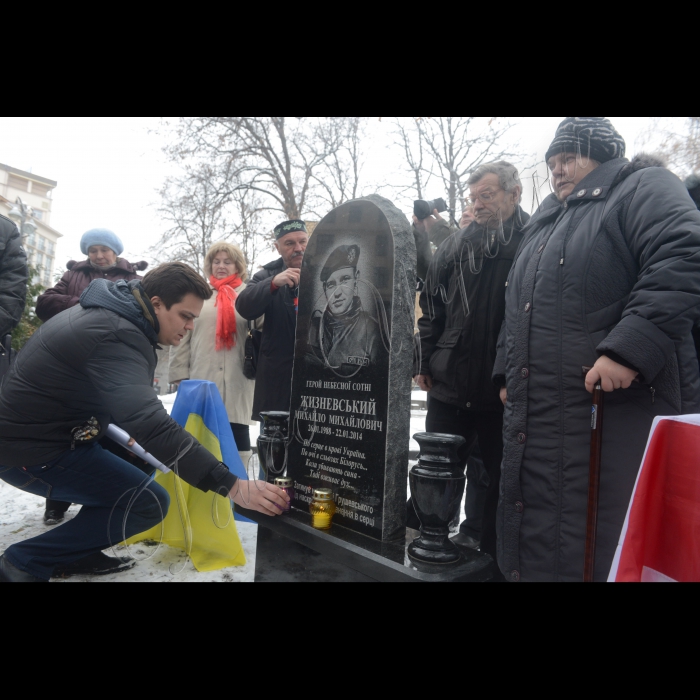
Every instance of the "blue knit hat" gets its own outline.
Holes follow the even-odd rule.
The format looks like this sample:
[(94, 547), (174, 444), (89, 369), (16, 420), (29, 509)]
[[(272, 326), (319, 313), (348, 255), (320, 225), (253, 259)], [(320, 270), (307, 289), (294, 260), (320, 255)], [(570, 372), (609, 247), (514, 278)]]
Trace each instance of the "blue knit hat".
[(109, 230), (105, 229), (94, 229), (84, 234), (81, 241), (81, 251), (84, 255), (88, 255), (89, 248), (93, 246), (104, 246), (110, 248), (118, 257), (122, 254), (124, 250), (123, 244), (116, 234)]

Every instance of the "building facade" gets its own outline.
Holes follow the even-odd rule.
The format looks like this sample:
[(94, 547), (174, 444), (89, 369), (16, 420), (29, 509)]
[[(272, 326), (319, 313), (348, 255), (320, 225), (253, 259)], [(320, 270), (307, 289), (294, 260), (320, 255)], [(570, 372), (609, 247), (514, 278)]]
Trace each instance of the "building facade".
[(32, 209), (32, 219), (37, 231), (24, 237), (24, 243), (30, 263), (38, 272), (34, 281), (46, 287), (53, 287), (54, 281), (57, 242), (63, 236), (51, 227), (52, 193), (57, 186), (57, 182), (0, 163), (0, 214), (7, 216), (18, 198)]

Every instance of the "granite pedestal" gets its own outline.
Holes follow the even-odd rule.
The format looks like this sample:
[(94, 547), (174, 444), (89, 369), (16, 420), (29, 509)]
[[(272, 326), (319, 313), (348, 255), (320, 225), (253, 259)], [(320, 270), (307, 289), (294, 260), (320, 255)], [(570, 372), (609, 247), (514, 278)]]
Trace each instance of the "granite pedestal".
[(236, 509), (239, 513), (259, 524), (255, 582), (346, 582), (429, 583), (490, 582), (495, 574), (495, 565), (490, 557), (471, 550), (463, 550), (461, 562), (451, 566), (434, 566), (418, 564), (410, 561), (407, 555), (407, 548), (420, 534), (408, 529), (405, 540), (382, 542), (337, 525), (328, 532), (320, 532), (311, 528), (311, 516), (297, 510), (276, 519), (242, 509)]

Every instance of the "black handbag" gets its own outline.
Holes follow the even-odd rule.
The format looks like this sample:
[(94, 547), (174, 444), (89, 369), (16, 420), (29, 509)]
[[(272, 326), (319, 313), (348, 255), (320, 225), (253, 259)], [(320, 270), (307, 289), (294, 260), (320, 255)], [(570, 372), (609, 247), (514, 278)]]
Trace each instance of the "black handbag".
[(257, 330), (257, 322), (248, 322), (248, 334), (245, 346), (245, 360), (243, 370), (244, 376), (250, 380), (256, 380), (259, 355), (262, 343), (262, 331)]
[(11, 335), (7, 335), (4, 339), (0, 339), (0, 380), (9, 369), (13, 358), (13, 353), (11, 343), (12, 339)]

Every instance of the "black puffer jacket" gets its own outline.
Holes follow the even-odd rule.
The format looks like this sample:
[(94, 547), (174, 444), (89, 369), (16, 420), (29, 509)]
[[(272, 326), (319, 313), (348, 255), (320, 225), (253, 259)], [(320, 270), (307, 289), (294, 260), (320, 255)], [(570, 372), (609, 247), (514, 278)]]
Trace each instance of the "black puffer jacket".
[[(98, 440), (111, 422), (118, 425), (161, 462), (169, 465), (191, 437), (170, 418), (152, 388), (156, 364), (157, 330), (145, 317), (156, 318), (148, 300), (136, 302), (132, 290), (140, 290), (138, 281), (113, 283), (99, 279), (90, 286), (81, 299), (81, 304), (61, 314), (42, 326), (23, 349), (5, 378), (0, 395), (0, 464), (9, 467), (37, 466), (56, 458), (72, 448), (73, 430), (96, 418), (101, 427)], [(186, 482), (204, 491), (234, 488), (236, 478), (202, 446), (196, 443), (179, 463), (179, 473)]]
[(509, 402), (505, 414), (505, 448), (499, 517), (499, 565), (508, 578), (515, 581), (582, 581), (587, 517), (591, 423), (591, 397), (585, 389), (582, 367), (592, 367), (603, 354), (640, 372), (640, 381), (627, 390), (606, 395), (604, 442), (596, 575), (597, 581), (607, 580), (654, 417), (700, 412), (700, 378), (692, 335), (693, 326), (700, 318), (700, 216), (679, 179), (651, 159), (642, 157), (630, 163), (623, 158), (602, 165), (581, 182), (564, 207), (551, 196), (533, 217), (510, 277), (503, 348)]
[(22, 316), (26, 300), (28, 276), (27, 257), (22, 245), (21, 237), (16, 225), (7, 218), (0, 216), (0, 341), (16, 327)]
[(476, 223), (442, 243), (432, 262), (420, 301), (423, 316), (419, 321), (421, 351), (419, 373), (433, 377), (432, 398), (464, 410), (503, 412), (498, 388), (494, 387), (491, 379), (497, 352), (497, 342), (505, 314), (505, 286), (514, 258), (522, 239), (522, 229), (530, 217), (519, 208), (516, 216), (505, 224), (502, 231), (487, 231)]
[(267, 265), (247, 283), (247, 287), (239, 296), (236, 303), (237, 312), (246, 320), (253, 321), (265, 315), (265, 320), (261, 350), (258, 362), (254, 405), (252, 420), (261, 421), (260, 412), (277, 411), (289, 412), (291, 403), (291, 387), (294, 362), (297, 314), (295, 301), (298, 297), (298, 290), (292, 290), (287, 286), (276, 291), (272, 291), (272, 280), (286, 269), (282, 258)]

